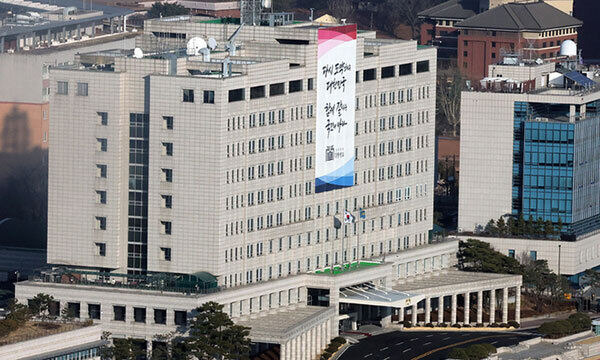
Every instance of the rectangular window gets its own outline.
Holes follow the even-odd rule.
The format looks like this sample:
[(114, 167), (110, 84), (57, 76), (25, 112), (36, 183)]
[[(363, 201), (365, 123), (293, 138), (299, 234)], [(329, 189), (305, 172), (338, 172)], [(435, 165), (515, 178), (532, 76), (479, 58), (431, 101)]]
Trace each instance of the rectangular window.
[(77, 95), (80, 96), (88, 96), (88, 83), (78, 82), (77, 85)]
[(204, 90), (203, 93), (203, 103), (214, 104), (215, 100), (215, 95), (214, 91), (210, 90)]
[(171, 261), (171, 248), (160, 247), (163, 255), (163, 260), (167, 261)]
[(395, 66), (389, 66), (385, 67), (382, 67), (381, 70), (381, 77), (382, 79), (387, 78), (395, 77)]
[(106, 191), (102, 190), (98, 190), (96, 191), (97, 197), (97, 202), (100, 204), (106, 204), (107, 202), (107, 196)]
[(154, 309), (154, 323), (157, 324), (165, 324), (166, 326), (166, 310), (162, 309)]
[(171, 116), (163, 116), (163, 127), (168, 130), (173, 130), (173, 117)]
[(96, 247), (96, 254), (99, 256), (106, 256), (106, 244), (104, 243), (95, 243)]
[(126, 321), (126, 308), (125, 306), (121, 306), (115, 305), (114, 307), (113, 305), (114, 321), (122, 321), (122, 322)]
[(407, 64), (403, 64), (399, 65), (399, 76), (404, 76), (413, 74), (412, 73), (412, 63), (405, 63)]
[(515, 250), (513, 249), (509, 249), (508, 252), (508, 256), (512, 258), (515, 258)]
[(57, 81), (57, 94), (64, 95), (68, 95), (68, 82), (64, 81)]
[(163, 206), (164, 208), (168, 208), (168, 209), (172, 208), (172, 196), (170, 195), (161, 195)]
[(289, 93), (297, 92), (301, 92), (303, 89), (303, 80), (299, 79), (301, 80), (294, 80), (289, 82)]
[(531, 260), (536, 261), (537, 259), (537, 251), (532, 251), (534, 250), (530, 251), (529, 256)]
[(134, 321), (138, 323), (145, 323), (146, 321), (146, 308), (142, 308), (134, 307)]
[(185, 311), (179, 311), (175, 310), (174, 313), (174, 321), (175, 325), (182, 326), (186, 326), (187, 324), (187, 312)]
[(98, 151), (102, 152), (106, 152), (107, 150), (107, 139), (103, 138), (97, 138), (98, 147)]
[(90, 319), (93, 319), (100, 320), (101, 313), (101, 309), (100, 304), (88, 304), (88, 315)]
[(418, 61), (416, 66), (417, 68), (417, 73), (428, 72), (429, 70), (429, 60), (426, 60), (422, 61)]
[(67, 305), (67, 310), (70, 315), (75, 318), (80, 318), (80, 303), (78, 302), (68, 302)]
[(229, 90), (228, 96), (228, 100), (230, 103), (233, 102), (241, 101), (245, 100), (245, 90), (244, 88), (241, 88), (237, 89)]
[(169, 156), (173, 156), (173, 143), (167, 142), (163, 142), (162, 145), (163, 151), (163, 155)]
[(265, 91), (265, 86), (263, 85), (264, 86), (259, 86), (251, 87), (250, 90), (250, 99), (254, 99), (263, 98), (266, 96)]
[(367, 69), (363, 70), (363, 81), (368, 81), (375, 80), (376, 78), (376, 69), (374, 68), (370, 69)]
[(174, 170), (170, 169), (163, 168), (162, 171), (163, 179), (161, 179), (165, 182), (172, 182), (173, 178), (173, 171)]
[(99, 124), (104, 126), (108, 125), (108, 113), (106, 112), (97, 112), (97, 113), (99, 117)]
[(171, 235), (172, 231), (172, 223), (169, 221), (161, 221), (162, 230), (162, 234), (169, 235)]
[(96, 229), (99, 230), (106, 230), (106, 217), (95, 217), (96, 221)]
[(194, 101), (194, 90), (190, 89), (183, 89), (183, 102), (193, 103)]
[(307, 84), (308, 82), (307, 90), (309, 90), (309, 91), (314, 89), (314, 78), (309, 78)]
[(283, 83), (276, 83), (274, 84), (270, 84), (269, 89), (269, 96), (273, 96), (282, 95), (285, 93), (285, 84)]

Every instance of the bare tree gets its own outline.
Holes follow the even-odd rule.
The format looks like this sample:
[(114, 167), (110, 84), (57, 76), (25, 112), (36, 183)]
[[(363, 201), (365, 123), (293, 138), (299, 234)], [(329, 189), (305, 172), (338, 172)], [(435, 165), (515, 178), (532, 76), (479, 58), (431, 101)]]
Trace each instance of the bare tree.
[(441, 2), (443, 0), (386, 0), (379, 6), (377, 19), (380, 27), (393, 34), (398, 25), (405, 24), (411, 28), (411, 34), (413, 38), (417, 37), (419, 33), (419, 29), (420, 21), (418, 17), (419, 12)]
[(452, 136), (457, 136), (459, 131), (460, 121), (461, 92), (465, 89), (465, 82), (460, 72), (456, 67), (439, 71), (437, 82), (437, 104), (438, 110), (444, 118), (452, 130)]
[(328, 9), (335, 18), (342, 19), (352, 19), (354, 15), (355, 11), (354, 5), (351, 0), (328, 0)]

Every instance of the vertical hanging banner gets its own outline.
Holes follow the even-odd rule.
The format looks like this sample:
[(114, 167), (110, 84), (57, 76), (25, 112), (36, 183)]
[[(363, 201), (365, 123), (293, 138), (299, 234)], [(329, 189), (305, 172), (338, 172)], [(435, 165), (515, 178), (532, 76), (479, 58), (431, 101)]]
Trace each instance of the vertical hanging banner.
[(355, 123), (355, 87), (356, 65), (356, 40), (357, 28), (355, 24), (345, 26), (318, 29), (318, 55), (316, 132), (315, 193), (323, 192), (345, 187), (351, 187), (354, 183), (354, 145)]

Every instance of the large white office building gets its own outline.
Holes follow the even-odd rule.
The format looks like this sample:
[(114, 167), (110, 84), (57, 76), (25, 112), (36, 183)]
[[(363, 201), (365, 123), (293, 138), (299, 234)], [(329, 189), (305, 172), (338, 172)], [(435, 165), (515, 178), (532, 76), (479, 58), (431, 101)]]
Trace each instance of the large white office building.
[[(444, 321), (444, 299), (450, 312), (445, 321), (456, 323), (457, 298), (478, 297), (477, 322), (482, 323), (482, 292), (503, 289), (502, 321), (507, 322), (509, 291), (519, 293), (521, 277), (484, 274), (463, 274), (449, 269), (454, 265), (457, 241), (433, 241), (430, 234), (433, 216), (436, 48), (417, 46), (415, 41), (376, 39), (373, 31), (356, 31), (353, 26), (323, 28), (307, 22), (277, 26), (245, 26), (238, 30), (225, 52), (225, 45), (239, 26), (181, 17), (146, 21), (136, 52), (110, 51), (79, 55), (77, 66), (52, 68), (50, 82), (52, 111), (49, 186), (48, 262), (55, 268), (17, 285), (17, 298), (22, 302), (40, 292), (48, 293), (84, 318), (94, 319), (115, 335), (142, 338), (152, 347), (153, 337), (185, 325), (192, 309), (209, 300), (218, 301), (236, 322), (250, 326), (256, 352), (275, 344), (283, 359), (312, 359), (342, 327), (375, 320), (384, 325), (404, 320), (405, 312), (413, 322), (432, 322), (432, 307), (438, 307), (438, 322)], [(194, 37), (214, 38), (218, 46), (188, 56), (185, 44), (207, 46)], [(341, 264), (350, 264), (352, 270), (338, 271)], [(343, 221), (338, 229), (334, 225), (334, 216)], [(343, 222), (346, 215), (354, 216), (354, 222)]]

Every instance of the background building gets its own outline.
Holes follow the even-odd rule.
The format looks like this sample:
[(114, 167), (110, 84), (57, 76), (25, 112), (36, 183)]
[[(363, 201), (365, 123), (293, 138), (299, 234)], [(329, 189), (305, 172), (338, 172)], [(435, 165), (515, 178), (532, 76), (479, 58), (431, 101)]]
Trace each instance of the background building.
[(511, 3), (502, 5), (456, 24), (459, 30), (457, 63), (464, 75), (473, 80), (478, 80), (489, 75), (487, 71), (488, 65), (502, 62), (505, 56), (513, 57), (516, 55), (523, 59), (534, 60), (538, 59), (555, 61), (559, 53), (561, 43), (568, 39), (577, 42), (577, 31), (582, 26), (582, 22), (550, 5), (543, 2)]
[[(457, 55), (461, 54), (458, 50), (459, 33), (460, 29), (454, 25), (460, 22), (469, 19), (477, 15), (508, 3), (518, 3), (535, 2), (531, 0), (450, 0), (423, 11), (418, 14), (422, 22), (420, 32), (420, 43), (430, 45), (432, 44), (438, 46), (439, 52), (438, 60), (445, 62), (457, 59)], [(545, 3), (551, 5), (569, 15), (573, 15), (573, 0), (546, 0)]]

